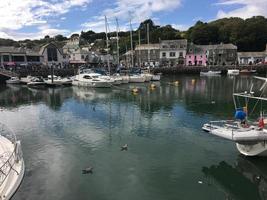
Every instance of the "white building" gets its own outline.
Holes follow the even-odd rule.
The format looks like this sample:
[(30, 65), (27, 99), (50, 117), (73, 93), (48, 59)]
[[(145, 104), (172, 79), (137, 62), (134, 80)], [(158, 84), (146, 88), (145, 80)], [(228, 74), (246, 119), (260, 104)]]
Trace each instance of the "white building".
[(267, 51), (263, 51), (265, 52), (238, 52), (238, 59), (239, 65), (249, 65), (258, 64), (262, 64), (266, 62), (267, 62)]
[(187, 50), (187, 41), (186, 39), (183, 39), (179, 40), (164, 40), (160, 42), (160, 57), (161, 65), (171, 66), (180, 65), (185, 65), (185, 62)]
[(66, 64), (68, 63), (68, 58), (63, 53), (62, 49), (58, 48), (57, 45), (52, 42), (42, 46), (40, 49), (39, 54), (40, 55), (43, 57), (43, 64), (48, 66), (52, 64), (54, 64), (60, 67), (62, 67)]

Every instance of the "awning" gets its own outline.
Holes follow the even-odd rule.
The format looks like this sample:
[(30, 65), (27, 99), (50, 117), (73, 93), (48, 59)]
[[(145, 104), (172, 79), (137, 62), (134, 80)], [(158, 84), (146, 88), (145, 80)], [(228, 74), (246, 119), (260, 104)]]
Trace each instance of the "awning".
[(14, 62), (6, 62), (8, 63), (3, 63), (9, 66), (15, 66), (17, 64)]

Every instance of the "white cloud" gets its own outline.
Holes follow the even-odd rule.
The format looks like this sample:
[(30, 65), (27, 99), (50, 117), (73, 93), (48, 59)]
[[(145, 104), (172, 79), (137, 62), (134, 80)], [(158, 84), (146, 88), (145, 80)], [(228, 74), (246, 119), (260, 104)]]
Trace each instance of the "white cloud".
[(217, 18), (232, 17), (239, 17), (244, 19), (249, 18), (253, 16), (261, 15), (267, 17), (267, 0), (221, 0), (220, 2), (215, 5), (222, 6), (238, 6), (238, 8), (230, 10), (230, 11), (219, 10), (217, 14)]
[[(35, 0), (5, 0), (1, 1), (0, 12), (0, 21), (1, 19), (0, 28), (1, 36), (16, 37), (15, 34), (10, 36), (9, 33), (13, 31), (16, 31), (22, 28), (29, 26), (38, 26), (46, 24), (49, 22), (49, 18), (62, 15), (70, 11), (71, 8), (76, 7), (85, 7), (93, 0)], [(57, 29), (46, 30), (47, 33), (52, 33)]]
[[(91, 20), (81, 25), (87, 29), (92, 29), (98, 32), (105, 30), (104, 19), (103, 15), (106, 15), (110, 21), (115, 21), (115, 18), (118, 18), (123, 25), (121, 23), (121, 29), (129, 29), (129, 20), (132, 20), (133, 25), (136, 25), (146, 19), (153, 17), (153, 14), (163, 11), (171, 11), (175, 9), (181, 5), (181, 0), (125, 0), (116, 0), (113, 6), (113, 8), (109, 8), (105, 10), (101, 13), (101, 16), (97, 16)], [(110, 23), (110, 29), (115, 30), (115, 22)]]
[(171, 24), (173, 28), (174, 28), (180, 31), (185, 31), (189, 29), (190, 27), (190, 25), (180, 24)]

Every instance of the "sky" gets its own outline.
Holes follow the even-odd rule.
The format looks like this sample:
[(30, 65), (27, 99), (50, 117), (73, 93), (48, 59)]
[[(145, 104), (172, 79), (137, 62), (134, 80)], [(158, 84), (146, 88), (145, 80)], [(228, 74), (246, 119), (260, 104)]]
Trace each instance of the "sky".
[(131, 20), (134, 28), (138, 27), (139, 23), (150, 17), (157, 25), (165, 25), (169, 24), (180, 30), (186, 30), (193, 25), (199, 20), (206, 22), (226, 17), (240, 17), (245, 19), (257, 15), (261, 15), (267, 17), (267, 0), (2, 0), (0, 10), (0, 38), (8, 38), (17, 40), (28, 39), (37, 39), (42, 38), (47, 35), (52, 36), (59, 34), (69, 36), (74, 33), (79, 33), (82, 31), (92, 30), (96, 32), (100, 32), (105, 30), (105, 25), (104, 16), (107, 16), (108, 20), (109, 30), (113, 32), (116, 28), (116, 18), (118, 19), (120, 30), (130, 30), (129, 20)]

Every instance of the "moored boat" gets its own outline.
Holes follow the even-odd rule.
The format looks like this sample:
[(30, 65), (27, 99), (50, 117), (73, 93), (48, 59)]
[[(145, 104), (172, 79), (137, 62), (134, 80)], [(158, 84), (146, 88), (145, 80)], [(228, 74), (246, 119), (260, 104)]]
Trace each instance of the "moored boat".
[(260, 100), (261, 104), (265, 101), (267, 101), (267, 98), (263, 97), (264, 88), (267, 86), (267, 78), (259, 77), (254, 77), (265, 82), (259, 90), (261, 93), (260, 97), (254, 96), (253, 87), (253, 83), (251, 87), (250, 92), (236, 93), (233, 94), (234, 103), (236, 111), (235, 120), (227, 121), (212, 121), (203, 125), (202, 129), (207, 132), (211, 134), (222, 138), (228, 140), (235, 142), (237, 148), (240, 153), (246, 156), (267, 156), (267, 144), (266, 146), (267, 138), (267, 128), (265, 128), (265, 124), (267, 120), (264, 116), (262, 110), (260, 113), (260, 119), (256, 122), (252, 122), (248, 120), (248, 102), (245, 107), (239, 106), (240, 102), (239, 98), (244, 98), (246, 103), (252, 99), (257, 101), (255, 107)]
[(239, 70), (237, 69), (229, 69), (228, 71), (227, 69), (227, 74), (231, 76), (231, 75), (235, 76), (233, 75), (239, 75)]
[(80, 74), (76, 76), (72, 83), (72, 84), (76, 86), (80, 86), (96, 88), (109, 88), (113, 85), (111, 84), (115, 81), (109, 80), (108, 80), (104, 78), (99, 74), (95, 73), (86, 73), (84, 74)]
[(145, 76), (140, 75), (136, 74), (134, 75), (130, 75), (129, 78), (129, 83), (144, 83), (146, 79)]
[(17, 77), (11, 77), (10, 79), (5, 82), (8, 84), (20, 84), (20, 79)]
[(152, 79), (150, 80), (155, 81), (160, 81), (161, 77), (161, 73), (157, 73), (159, 74), (153, 74)]
[(24, 176), (25, 168), (24, 162), (22, 154), (21, 145), (20, 141), (17, 140), (16, 137), (12, 131), (8, 130), (5, 126), (1, 124), (0, 127), (0, 134), (1, 132), (0, 139), (0, 172), (1, 170), (0, 177), (0, 199), (7, 200), (11, 199), (11, 198), (17, 190), (21, 183)]
[(30, 82), (27, 83), (27, 86), (32, 87), (45, 87), (46, 86), (46, 82), (42, 79), (44, 78), (38, 77), (33, 77)]
[(216, 76), (221, 75), (221, 71), (214, 71), (210, 70), (206, 72), (200, 72), (200, 76)]

